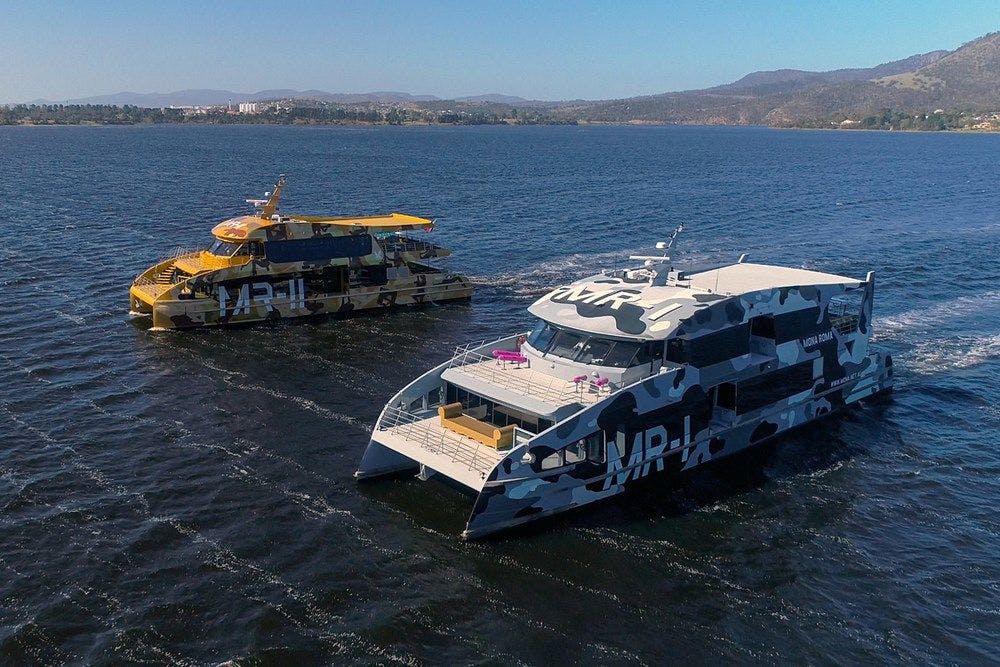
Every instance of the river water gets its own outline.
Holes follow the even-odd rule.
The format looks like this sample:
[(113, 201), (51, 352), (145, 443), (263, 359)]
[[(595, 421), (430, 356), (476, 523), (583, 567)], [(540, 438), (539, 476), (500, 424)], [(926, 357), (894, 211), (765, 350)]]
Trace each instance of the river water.
[[(453, 663), (738, 661), (979, 663), (994, 660), (1000, 636), (1000, 199), (1000, 135), (783, 131), (748, 128), (338, 128), (180, 127), (0, 129), (0, 663), (15, 663)], [(680, 264), (751, 259), (877, 279), (875, 334), (896, 360), (897, 389), (891, 401), (811, 425), (764, 448), (522, 531), (473, 544), (458, 540), (472, 501), (450, 486), (404, 479), (359, 485), (351, 477), (382, 405), (406, 381), (449, 357), (454, 346), (527, 326), (526, 305), (554, 285), (622, 264), (629, 253), (647, 251), (681, 221), (685, 226), (675, 256)], [(455, 250), (447, 266), (475, 278), (474, 301), (351, 319), (197, 332), (153, 332), (126, 317), (128, 284), (139, 271), (180, 247), (207, 247), (212, 224), (247, 210), (241, 200), (270, 188), (279, 173), (288, 173), (284, 212), (347, 215), (397, 210), (440, 218), (436, 241)]]

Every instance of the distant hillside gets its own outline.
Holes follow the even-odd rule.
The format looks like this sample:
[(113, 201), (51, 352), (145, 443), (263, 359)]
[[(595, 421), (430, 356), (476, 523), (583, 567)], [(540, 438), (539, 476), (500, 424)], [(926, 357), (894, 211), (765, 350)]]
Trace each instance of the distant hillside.
[[(151, 109), (219, 105), (231, 102), (284, 100), (283, 108), (260, 122), (367, 122), (366, 117), (381, 119), (371, 122), (602, 123), (748, 124), (782, 127), (850, 127), (908, 129), (995, 129), (1000, 120), (1000, 32), (994, 32), (970, 42), (953, 51), (934, 51), (866, 68), (848, 68), (821, 72), (790, 69), (753, 72), (734, 82), (709, 88), (605, 101), (541, 101), (494, 93), (449, 99), (390, 91), (350, 94), (312, 90), (272, 89), (248, 93), (211, 89), (142, 94), (129, 92), (71, 100), (63, 104), (132, 106)], [(60, 118), (82, 118), (86, 112), (34, 111), (22, 109), (9, 115), (8, 122), (25, 122), (36, 117), (39, 122), (68, 122)], [(93, 111), (100, 123), (116, 117), (113, 112)], [(201, 116), (195, 122), (223, 122), (222, 115)]]
[[(376, 102), (393, 103), (434, 101), (440, 99), (432, 95), (412, 95), (408, 93), (385, 91), (353, 94), (347, 93), (331, 93), (319, 90), (270, 89), (251, 93), (247, 93), (216, 89), (189, 89), (168, 93), (144, 93), (124, 92), (66, 100), (59, 102), (64, 104), (83, 105), (130, 105), (147, 108), (162, 108), (174, 106), (204, 106), (281, 99), (305, 99), (344, 104), (356, 104)], [(52, 104), (51, 100), (34, 100), (35, 104)]]
[(845, 69), (828, 72), (808, 72), (797, 70), (752, 73), (733, 83), (707, 89), (565, 106), (556, 110), (557, 116), (592, 122), (645, 122), (703, 124), (762, 124), (776, 126), (820, 125), (843, 119), (864, 117), (889, 109), (902, 113), (927, 114), (938, 108), (951, 111), (1000, 111), (1000, 36), (999, 32), (989, 34), (966, 44), (952, 52), (936, 51), (865, 69)]
[(790, 69), (755, 72), (747, 75), (735, 82), (707, 89), (708, 91), (725, 92), (739, 92), (748, 94), (763, 95), (794, 91), (825, 83), (835, 83), (866, 80), (912, 71), (936, 61), (949, 53), (945, 50), (940, 50), (866, 68), (841, 69), (829, 71), (809, 71)]

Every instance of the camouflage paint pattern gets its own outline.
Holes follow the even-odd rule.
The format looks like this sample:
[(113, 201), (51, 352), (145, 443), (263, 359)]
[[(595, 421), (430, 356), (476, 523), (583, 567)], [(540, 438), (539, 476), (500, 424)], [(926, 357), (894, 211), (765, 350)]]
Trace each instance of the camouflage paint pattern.
[[(874, 291), (871, 275), (866, 283), (785, 287), (693, 303), (686, 318), (678, 320), (672, 335), (696, 337), (746, 323), (751, 317), (818, 308), (818, 315), (800, 337), (773, 345), (768, 354), (746, 355), (701, 368), (688, 365), (666, 368), (559, 423), (514, 450), (493, 469), (476, 501), (463, 536), (473, 538), (622, 493), (629, 483), (653, 473), (685, 471), (703, 463), (727, 456), (850, 404), (892, 389), (891, 357), (868, 348)], [(714, 422), (706, 389), (724, 382), (738, 382), (807, 361), (814, 362), (812, 387), (746, 414), (732, 414), (729, 423)], [(543, 470), (540, 462), (574, 443), (598, 432), (607, 443), (604, 462), (585, 461)], [(845, 334), (831, 324), (830, 299), (864, 287), (856, 329)], [(615, 325), (625, 334), (635, 321)]]
[[(844, 407), (892, 389), (892, 358), (869, 347), (875, 281), (871, 273), (865, 281), (796, 270), (760, 266), (735, 269), (730, 273), (760, 283), (760, 269), (774, 269), (779, 282), (797, 277), (826, 282), (757, 288), (733, 295), (685, 285), (654, 285), (620, 276), (597, 276), (551, 291), (529, 309), (547, 321), (621, 339), (680, 339), (695, 343), (704, 337), (744, 327), (751, 350), (696, 363), (665, 363), (651, 375), (615, 391), (514, 448), (485, 476), (463, 536), (472, 539), (622, 493), (632, 482), (655, 473), (681, 472), (737, 452)], [(715, 405), (714, 395), (724, 384), (747, 382), (790, 368), (802, 376), (798, 383), (766, 404), (738, 403), (734, 393), (733, 410)], [(360, 479), (405, 467), (407, 462), (373, 439), (357, 475)], [(403, 405), (441, 385), (442, 366), (410, 383), (390, 404)], [(603, 447), (603, 456), (566, 463), (567, 448), (592, 437)], [(789, 320), (787, 326), (751, 335), (752, 322)], [(508, 338), (476, 351), (488, 355), (491, 348), (508, 350), (514, 338)], [(831, 306), (853, 297), (857, 301), (848, 316)]]
[[(201, 251), (158, 263), (139, 276), (129, 292), (132, 312), (152, 315), (154, 328), (186, 328), (276, 320), (323, 314), (342, 315), (364, 310), (472, 298), (472, 284), (464, 277), (443, 272), (421, 262), (448, 255), (450, 251), (429, 243), (393, 235), (386, 238), (372, 237), (371, 251), (368, 255), (312, 261), (276, 262), (268, 260), (265, 254), (224, 257)], [(227, 221), (213, 228), (213, 234), (220, 240), (238, 243), (258, 242), (262, 245), (287, 240), (349, 236), (385, 230), (291, 219), (265, 221), (252, 215)], [(371, 267), (386, 267), (386, 283), (349, 286), (350, 273)], [(340, 278), (343, 289), (331, 293), (315, 286), (313, 279), (322, 276), (325, 269), (347, 269)], [(416, 224), (400, 224), (387, 228), (396, 231), (425, 228)]]

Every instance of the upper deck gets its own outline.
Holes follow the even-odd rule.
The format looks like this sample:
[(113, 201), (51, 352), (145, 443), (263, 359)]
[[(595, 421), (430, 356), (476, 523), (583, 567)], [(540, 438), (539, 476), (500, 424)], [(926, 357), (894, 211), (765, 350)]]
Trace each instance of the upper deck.
[(529, 307), (529, 313), (558, 326), (600, 335), (648, 340), (662, 340), (674, 333), (682, 322), (703, 317), (699, 312), (713, 305), (727, 307), (723, 302), (742, 298), (749, 302), (758, 301), (780, 289), (825, 286), (839, 286), (852, 289), (862, 285), (864, 281), (839, 275), (786, 267), (747, 263), (734, 264), (690, 273), (671, 271), (669, 277), (660, 284), (652, 280), (649, 270), (639, 269), (614, 274), (599, 274), (553, 290)]

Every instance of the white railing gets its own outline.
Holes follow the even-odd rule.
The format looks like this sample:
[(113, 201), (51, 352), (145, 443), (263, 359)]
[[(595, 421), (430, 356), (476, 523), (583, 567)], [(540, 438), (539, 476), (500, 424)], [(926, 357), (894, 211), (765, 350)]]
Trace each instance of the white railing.
[(427, 423), (427, 419), (433, 419), (433, 413), (417, 414), (394, 407), (387, 407), (375, 429), (379, 431), (393, 430), (394, 434), (433, 453), (446, 456), (454, 463), (465, 465), (470, 469), (484, 474), (492, 470), (498, 459), (498, 451), (470, 438), (466, 438), (441, 427), (433, 426)]
[(530, 373), (518, 373), (498, 363), (496, 359), (478, 351), (486, 342), (457, 347), (455, 355), (449, 364), (449, 368), (462, 367), (462, 372), (475, 376), (493, 386), (525, 397), (534, 398), (560, 405), (570, 400), (591, 401), (595, 402), (617, 388), (610, 383), (602, 388), (596, 388), (588, 381), (576, 385), (568, 380), (528, 369)]
[(398, 237), (394, 238), (380, 239), (379, 242), (386, 252), (407, 252), (418, 251), (425, 252), (438, 248), (432, 243), (407, 237)]
[(860, 305), (841, 301), (831, 300), (827, 308), (832, 326), (838, 330), (838, 332), (845, 335), (851, 333), (857, 328), (860, 318)]

